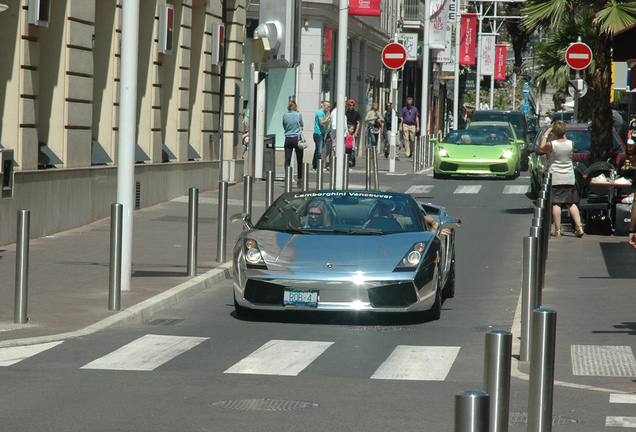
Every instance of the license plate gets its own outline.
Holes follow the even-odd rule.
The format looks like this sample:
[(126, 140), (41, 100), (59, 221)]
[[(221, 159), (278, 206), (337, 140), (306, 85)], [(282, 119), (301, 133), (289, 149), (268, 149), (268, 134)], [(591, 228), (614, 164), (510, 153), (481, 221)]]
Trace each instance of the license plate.
[(284, 290), (284, 305), (289, 305), (306, 306), (317, 307), (318, 299), (318, 291), (306, 291), (288, 290)]

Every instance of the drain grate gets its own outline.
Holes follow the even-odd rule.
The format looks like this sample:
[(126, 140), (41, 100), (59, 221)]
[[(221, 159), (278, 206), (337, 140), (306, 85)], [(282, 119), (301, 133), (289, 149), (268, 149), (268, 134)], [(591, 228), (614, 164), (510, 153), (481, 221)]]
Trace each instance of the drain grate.
[(155, 319), (148, 322), (146, 323), (149, 325), (173, 326), (180, 323), (184, 321), (184, 319)]
[(381, 332), (388, 332), (409, 331), (413, 331), (414, 329), (409, 327), (397, 326), (341, 326), (340, 328), (348, 330), (364, 331)]
[[(527, 425), (527, 412), (511, 412), (509, 416), (509, 425)], [(564, 425), (568, 425), (578, 423), (577, 420), (560, 416), (552, 416), (552, 425), (555, 426)]]
[(310, 408), (317, 408), (319, 404), (309, 402), (288, 400), (270, 399), (246, 399), (222, 401), (211, 403), (210, 406), (239, 411), (291, 411)]

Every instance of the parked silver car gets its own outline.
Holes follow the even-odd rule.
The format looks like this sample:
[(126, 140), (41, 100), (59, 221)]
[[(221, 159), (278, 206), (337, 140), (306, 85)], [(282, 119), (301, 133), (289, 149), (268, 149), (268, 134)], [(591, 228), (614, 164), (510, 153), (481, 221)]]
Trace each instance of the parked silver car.
[(442, 207), (417, 203), (411, 195), (393, 192), (331, 190), (327, 191), (292, 192), (281, 195), (254, 226), (246, 214), (234, 215), (232, 221), (243, 219), (246, 228), (235, 243), (233, 258), (233, 285), (235, 309), (238, 316), (257, 310), (363, 311), (404, 312), (427, 311), (433, 319), (439, 319), (443, 298), (454, 296), (455, 272), (455, 231), (452, 226), (461, 223), (458, 219), (447, 215)]

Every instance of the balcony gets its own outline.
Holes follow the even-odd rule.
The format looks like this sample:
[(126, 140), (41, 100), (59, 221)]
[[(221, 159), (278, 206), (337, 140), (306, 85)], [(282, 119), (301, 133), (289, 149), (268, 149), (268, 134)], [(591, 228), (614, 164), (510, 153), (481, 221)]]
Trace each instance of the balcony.
[(403, 0), (403, 28), (405, 29), (416, 30), (423, 29), (424, 22), (425, 16), (425, 4), (424, 0)]

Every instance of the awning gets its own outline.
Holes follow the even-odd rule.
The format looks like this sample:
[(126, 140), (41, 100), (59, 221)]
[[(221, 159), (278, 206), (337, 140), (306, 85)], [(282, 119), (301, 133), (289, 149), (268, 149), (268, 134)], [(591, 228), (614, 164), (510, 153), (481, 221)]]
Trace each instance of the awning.
[(625, 62), (631, 60), (636, 59), (636, 24), (633, 25), (622, 30), (614, 35), (613, 52), (613, 62)]

